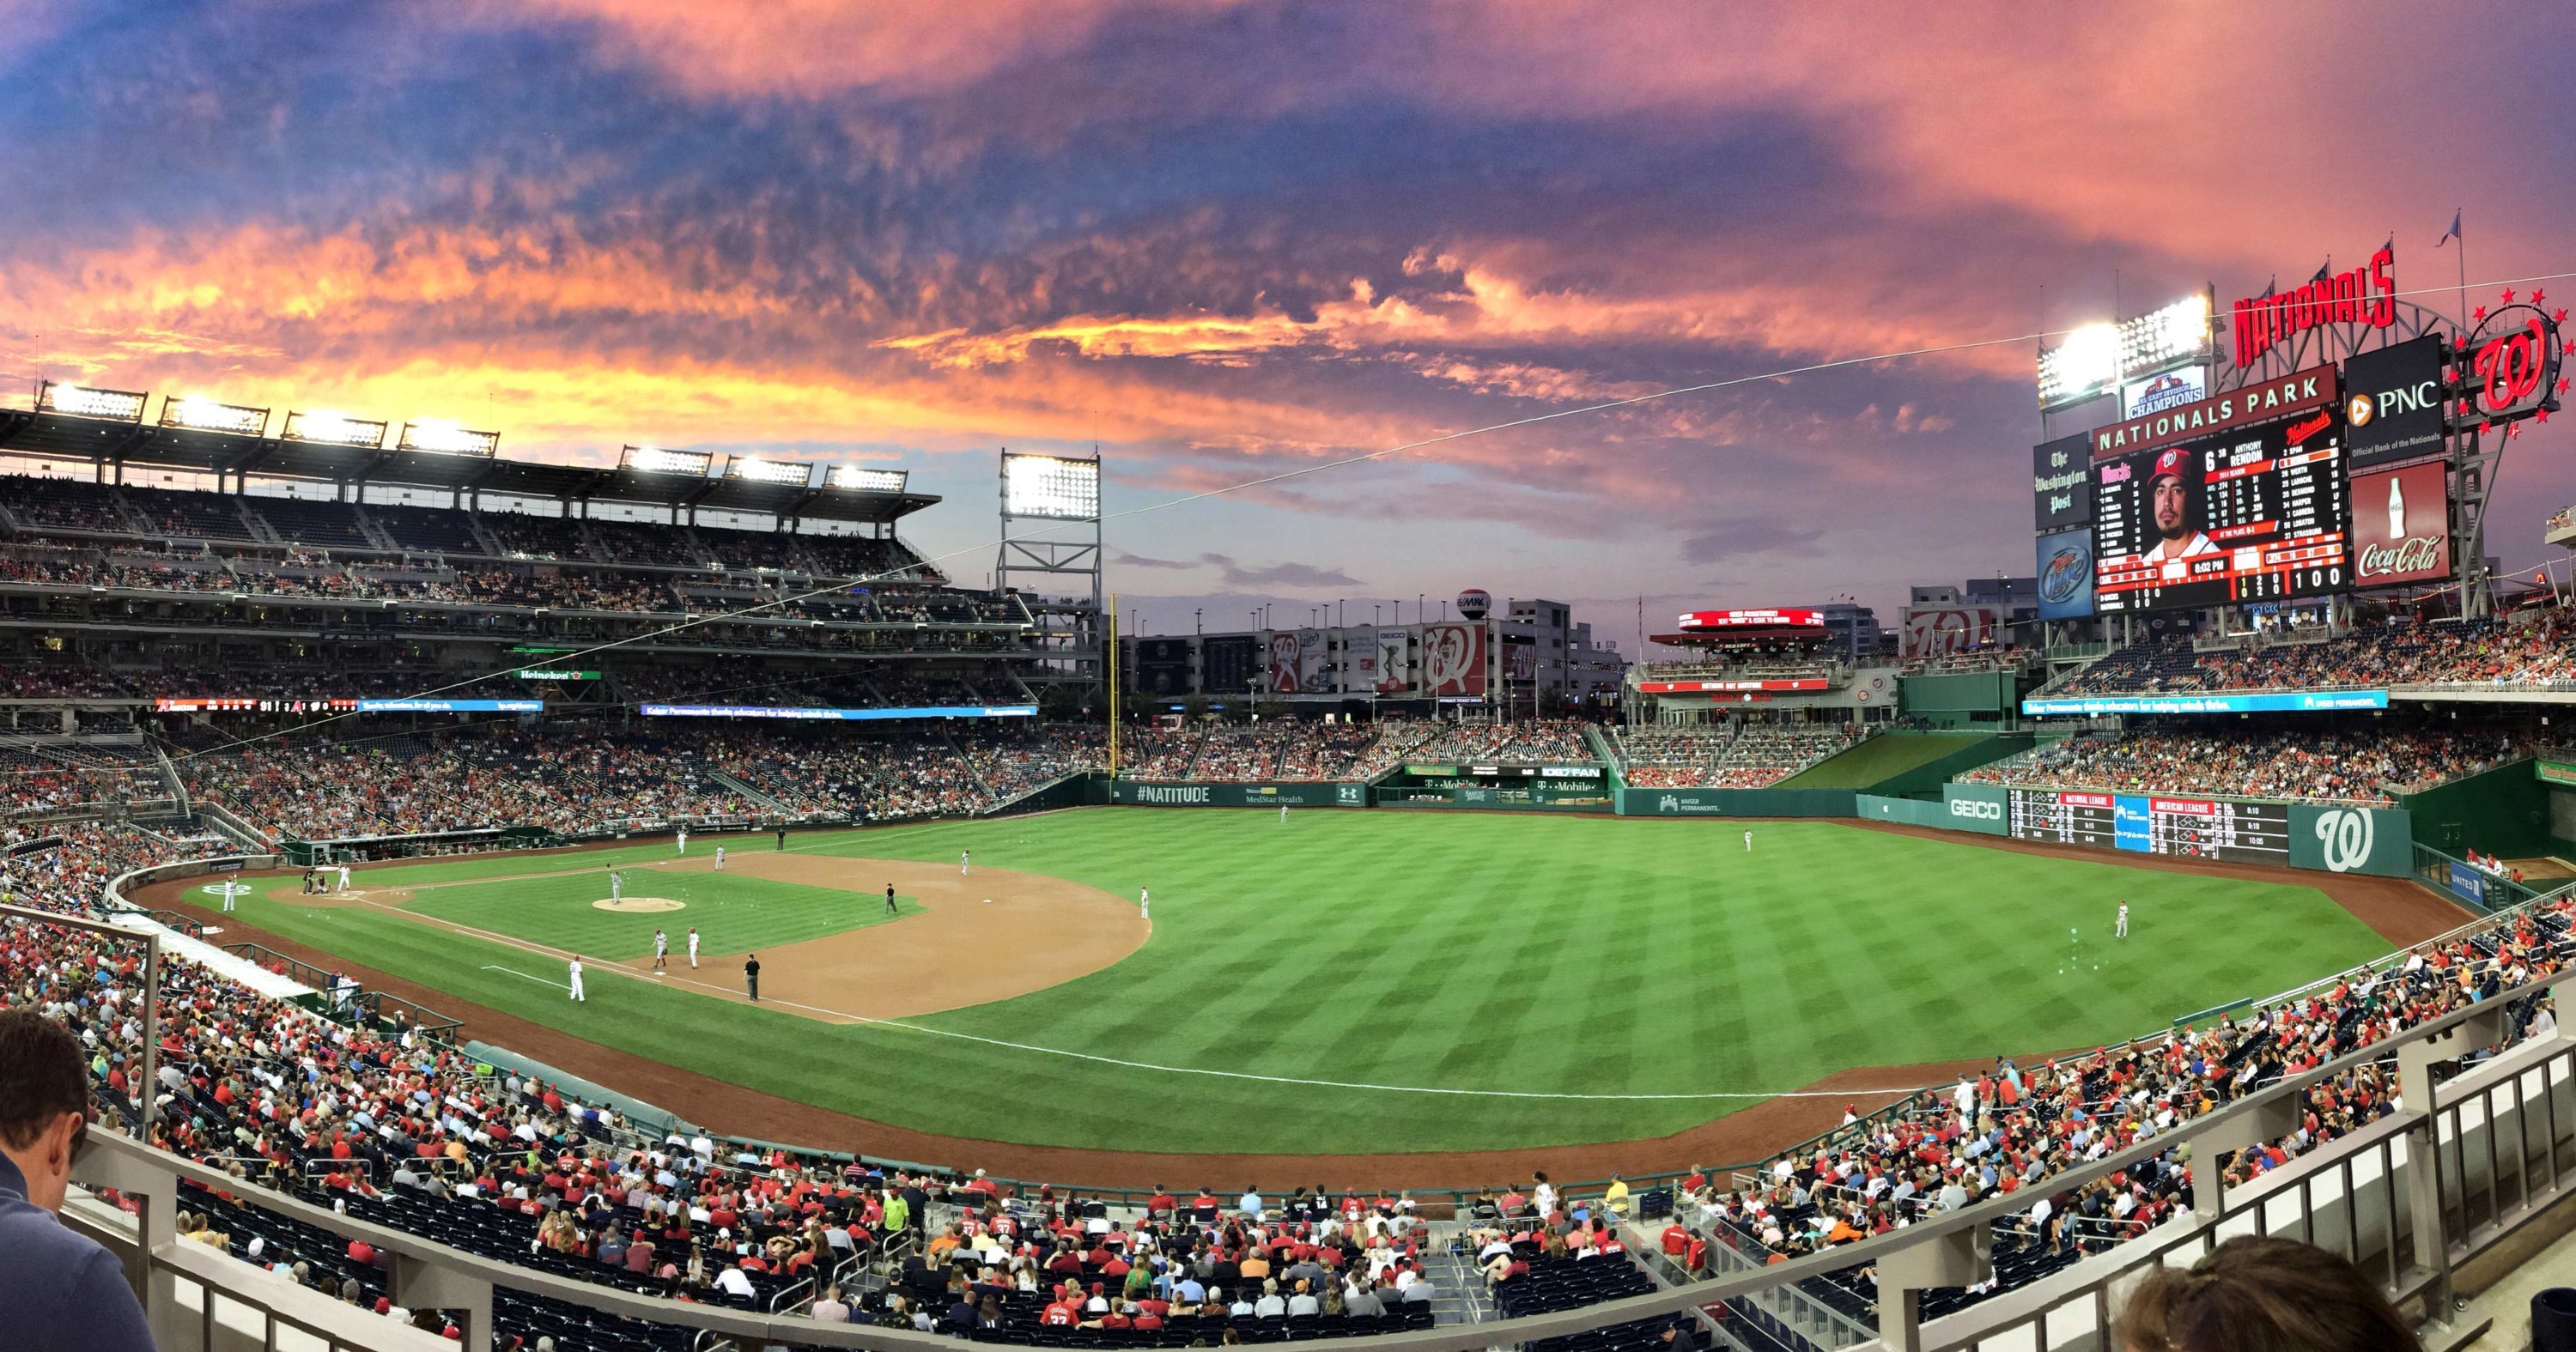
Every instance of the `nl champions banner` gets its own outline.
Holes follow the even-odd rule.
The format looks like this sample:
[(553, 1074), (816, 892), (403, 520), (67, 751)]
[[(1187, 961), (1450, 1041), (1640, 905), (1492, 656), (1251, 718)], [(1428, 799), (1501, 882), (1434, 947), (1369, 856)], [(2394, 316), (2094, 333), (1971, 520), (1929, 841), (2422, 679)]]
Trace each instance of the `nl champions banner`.
[(2192, 695), (2138, 695), (2024, 699), (2021, 712), (2026, 716), (2134, 714), (2182, 714), (2383, 710), (2389, 707), (2389, 694), (2384, 690)]
[(1034, 717), (1038, 710), (1035, 705), (999, 706), (944, 706), (893, 708), (836, 708), (670, 704), (647, 703), (639, 707), (643, 717), (695, 717), (846, 721), (869, 721), (910, 718)]

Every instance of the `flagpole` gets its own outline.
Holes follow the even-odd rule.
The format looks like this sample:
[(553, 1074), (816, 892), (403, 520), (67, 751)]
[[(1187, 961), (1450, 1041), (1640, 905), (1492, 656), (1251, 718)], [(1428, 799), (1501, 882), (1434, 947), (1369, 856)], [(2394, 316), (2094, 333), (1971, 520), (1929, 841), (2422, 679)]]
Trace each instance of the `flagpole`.
[[(2464, 342), (2470, 332), (2467, 319), (2468, 313), (2465, 296), (2465, 232), (2455, 229), (2454, 239), (2458, 246), (2459, 285), (2458, 296), (2460, 333)], [(2461, 219), (2461, 211), (2455, 208), (2455, 224)]]

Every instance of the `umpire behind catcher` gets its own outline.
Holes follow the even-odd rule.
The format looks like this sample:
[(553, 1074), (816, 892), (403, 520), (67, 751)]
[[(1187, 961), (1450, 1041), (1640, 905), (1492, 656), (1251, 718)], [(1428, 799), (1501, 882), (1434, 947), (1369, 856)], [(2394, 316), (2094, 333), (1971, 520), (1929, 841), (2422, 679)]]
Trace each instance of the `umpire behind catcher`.
[(141, 1309), (116, 1258), (105, 1247), (59, 1223), (73, 1158), (86, 1134), (87, 1077), (81, 1045), (64, 1026), (27, 1010), (0, 1011), (0, 1311), (6, 1311), (11, 1348), (29, 1352), (152, 1352), (154, 1344)]

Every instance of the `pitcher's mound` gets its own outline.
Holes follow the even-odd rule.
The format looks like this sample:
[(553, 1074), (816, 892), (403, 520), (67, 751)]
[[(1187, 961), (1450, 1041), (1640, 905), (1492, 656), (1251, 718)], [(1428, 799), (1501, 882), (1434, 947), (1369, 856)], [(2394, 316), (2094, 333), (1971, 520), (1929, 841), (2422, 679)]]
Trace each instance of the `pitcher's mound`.
[(601, 899), (592, 903), (593, 907), (605, 911), (628, 913), (668, 912), (682, 909), (685, 903), (676, 899), (647, 896), (632, 896), (618, 899)]

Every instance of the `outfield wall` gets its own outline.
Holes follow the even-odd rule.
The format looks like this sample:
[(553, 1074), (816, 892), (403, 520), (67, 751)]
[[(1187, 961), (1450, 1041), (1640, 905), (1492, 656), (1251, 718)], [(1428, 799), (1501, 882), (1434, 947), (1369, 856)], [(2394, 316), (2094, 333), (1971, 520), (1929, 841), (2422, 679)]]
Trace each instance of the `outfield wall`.
[(1304, 782), (1266, 783), (1208, 783), (1094, 779), (1088, 802), (1171, 807), (1261, 807), (1291, 806), (1364, 808), (1370, 806), (1369, 785)]
[(2510, 858), (2562, 852), (2570, 846), (2552, 834), (2548, 785), (2537, 777), (2532, 760), (2525, 759), (2419, 793), (2405, 795), (2401, 800), (2414, 819), (2416, 840), (2455, 857), (2471, 849)]
[(1711, 816), (1755, 818), (1855, 816), (1855, 793), (1847, 789), (1824, 789), (1624, 788), (1614, 791), (1615, 810), (1621, 816)]

